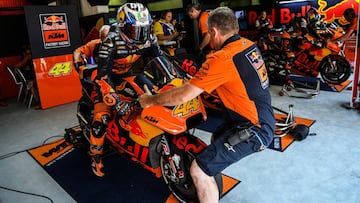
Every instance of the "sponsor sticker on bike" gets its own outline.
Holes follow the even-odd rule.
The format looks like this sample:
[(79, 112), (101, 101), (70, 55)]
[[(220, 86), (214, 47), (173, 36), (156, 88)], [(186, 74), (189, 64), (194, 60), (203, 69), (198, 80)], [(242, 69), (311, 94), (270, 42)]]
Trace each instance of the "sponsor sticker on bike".
[(173, 110), (173, 116), (184, 116), (188, 115), (192, 112), (196, 112), (199, 108), (199, 102), (197, 98), (194, 98), (182, 104), (176, 105)]

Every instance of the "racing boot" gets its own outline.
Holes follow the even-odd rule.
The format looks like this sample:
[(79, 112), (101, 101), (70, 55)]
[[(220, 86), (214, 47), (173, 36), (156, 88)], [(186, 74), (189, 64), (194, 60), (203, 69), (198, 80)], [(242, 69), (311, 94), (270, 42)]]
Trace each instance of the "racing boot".
[(107, 128), (109, 117), (109, 108), (106, 104), (102, 103), (96, 103), (94, 106), (94, 119), (92, 125), (92, 127), (90, 133), (90, 148), (91, 164), (94, 174), (102, 178), (105, 174), (103, 170), (104, 166), (102, 162), (102, 158), (101, 156), (103, 152), (103, 146)]
[[(103, 170), (104, 168), (104, 166), (102, 162), (102, 149), (103, 147), (99, 145), (91, 144), (90, 147), (91, 165), (92, 170), (95, 175), (99, 177), (103, 177), (105, 174)], [(95, 137), (91, 137), (91, 140), (97, 139)]]
[(104, 170), (103, 172), (104, 167), (102, 163), (102, 159), (100, 154), (95, 154), (97, 155), (91, 155), (91, 164), (92, 170), (95, 175), (99, 177), (103, 177), (105, 175)]
[(90, 148), (91, 164), (92, 170), (96, 176), (103, 177), (105, 174), (103, 170), (104, 166), (102, 162), (103, 145), (105, 136), (105, 133), (98, 133), (100, 132), (96, 129), (98, 125), (94, 124), (92, 129), (90, 139)]

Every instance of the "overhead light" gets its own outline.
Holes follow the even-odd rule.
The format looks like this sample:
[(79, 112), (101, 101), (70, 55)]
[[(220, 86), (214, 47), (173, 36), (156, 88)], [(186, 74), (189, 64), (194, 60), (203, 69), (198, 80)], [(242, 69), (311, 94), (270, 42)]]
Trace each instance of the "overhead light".
[(307, 2), (310, 0), (289, 0), (287, 1), (280, 1), (279, 4), (293, 3), (303, 2)]

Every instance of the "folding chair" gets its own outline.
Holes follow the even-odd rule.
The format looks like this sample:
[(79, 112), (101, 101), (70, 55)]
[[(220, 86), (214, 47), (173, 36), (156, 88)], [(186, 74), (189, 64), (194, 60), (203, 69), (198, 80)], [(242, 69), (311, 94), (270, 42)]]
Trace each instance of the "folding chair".
[(33, 86), (33, 82), (27, 80), (24, 75), (20, 69), (16, 69), (17, 73), (19, 74), (20, 78), (25, 86), (26, 90), (25, 88), (25, 96), (24, 101), (27, 106), (27, 108), (30, 108), (33, 100), (34, 95), (33, 94), (32, 90)]
[(17, 103), (18, 102), (19, 102), (21, 97), (24, 85), (24, 84), (20, 78), (18, 74), (17, 76), (16, 72), (15, 74), (12, 68), (8, 66), (6, 66), (6, 68), (9, 73), (13, 79), (15, 83), (18, 87)]

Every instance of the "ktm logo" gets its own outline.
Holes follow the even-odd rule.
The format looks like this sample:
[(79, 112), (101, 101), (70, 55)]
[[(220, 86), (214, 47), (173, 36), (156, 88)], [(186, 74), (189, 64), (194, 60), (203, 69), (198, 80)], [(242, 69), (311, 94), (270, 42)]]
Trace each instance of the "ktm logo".
[(151, 116), (145, 116), (145, 119), (153, 123), (158, 123), (159, 121), (155, 118)]
[(66, 142), (63, 142), (59, 144), (53, 148), (52, 148), (47, 152), (43, 153), (42, 156), (48, 158), (52, 156), (53, 154), (57, 154), (61, 152), (63, 150), (69, 146), (70, 145)]
[(54, 39), (65, 38), (65, 35), (62, 33), (53, 33), (49, 35), (48, 38), (49, 39)]

